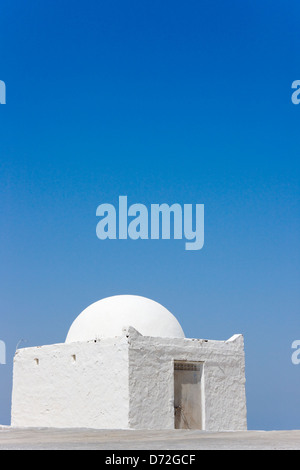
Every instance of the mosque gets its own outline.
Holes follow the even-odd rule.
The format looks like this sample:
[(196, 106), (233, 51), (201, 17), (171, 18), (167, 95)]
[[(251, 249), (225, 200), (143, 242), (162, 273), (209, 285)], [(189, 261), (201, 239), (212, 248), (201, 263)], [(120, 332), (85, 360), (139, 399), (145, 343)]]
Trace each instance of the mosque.
[(68, 332), (65, 343), (20, 349), (16, 351), (14, 360), (11, 425), (19, 427), (37, 427), (119, 429), (197, 429), (209, 431), (234, 431), (247, 429), (245, 386), (245, 361), (243, 336), (238, 334), (225, 341), (186, 338), (178, 321), (166, 308), (154, 301), (143, 297), (130, 295), (120, 295), (103, 299), (90, 305), (75, 319)]

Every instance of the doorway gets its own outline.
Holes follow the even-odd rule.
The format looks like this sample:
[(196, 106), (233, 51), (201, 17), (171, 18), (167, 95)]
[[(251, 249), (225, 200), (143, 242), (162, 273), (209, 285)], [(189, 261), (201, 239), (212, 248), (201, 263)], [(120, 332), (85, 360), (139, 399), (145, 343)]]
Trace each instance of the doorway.
[(174, 361), (174, 415), (175, 429), (202, 429), (202, 392), (201, 381), (203, 369), (203, 363), (199, 362)]

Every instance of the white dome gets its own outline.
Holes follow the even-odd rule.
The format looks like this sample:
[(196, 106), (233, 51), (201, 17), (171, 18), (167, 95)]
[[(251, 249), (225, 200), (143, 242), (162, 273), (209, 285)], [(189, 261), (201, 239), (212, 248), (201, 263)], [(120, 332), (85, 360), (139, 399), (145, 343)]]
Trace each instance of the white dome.
[(88, 307), (76, 318), (71, 326), (66, 339), (66, 343), (94, 340), (99, 338), (121, 336), (123, 327), (131, 326), (144, 336), (185, 338), (184, 333), (178, 321), (165, 307), (154, 301), (140, 296), (130, 295), (120, 295), (106, 298), (92, 304)]

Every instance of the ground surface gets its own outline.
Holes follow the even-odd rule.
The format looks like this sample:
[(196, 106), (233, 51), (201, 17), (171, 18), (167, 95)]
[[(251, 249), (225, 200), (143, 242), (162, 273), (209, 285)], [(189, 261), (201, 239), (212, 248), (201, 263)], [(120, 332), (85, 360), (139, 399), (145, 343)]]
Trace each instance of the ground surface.
[(187, 430), (161, 431), (111, 430), (73, 429), (32, 428), (28, 429), (0, 426), (0, 450), (32, 450), (57, 450), (97, 450), (196, 450), (200, 449), (207, 450), (216, 449), (220, 450), (269, 449), (277, 449), (300, 450), (300, 431), (272, 431), (268, 432), (258, 431), (211, 433), (206, 432)]

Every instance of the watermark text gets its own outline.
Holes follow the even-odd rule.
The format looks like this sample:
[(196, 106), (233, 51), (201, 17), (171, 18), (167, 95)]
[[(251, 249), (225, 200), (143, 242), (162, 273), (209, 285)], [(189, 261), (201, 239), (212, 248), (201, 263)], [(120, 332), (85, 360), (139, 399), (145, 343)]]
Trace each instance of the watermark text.
[(6, 86), (4, 81), (0, 80), (0, 104), (6, 104)]
[(291, 346), (293, 350), (294, 348), (295, 350), (291, 357), (292, 363), (295, 365), (299, 365), (300, 363), (300, 340), (294, 340)]
[(95, 214), (102, 219), (97, 223), (96, 232), (97, 236), (100, 240), (111, 239), (119, 239), (123, 240), (129, 238), (133, 240), (141, 239), (145, 240), (150, 239), (154, 240), (163, 239), (186, 239), (185, 250), (200, 250), (204, 244), (204, 204), (188, 204), (182, 205), (175, 203), (171, 206), (165, 203), (161, 204), (151, 204), (149, 209), (142, 203), (133, 204), (128, 207), (127, 196), (120, 196), (118, 208), (111, 204), (106, 203), (98, 206)]
[(292, 94), (291, 99), (293, 104), (298, 105), (300, 102), (300, 80), (294, 80), (292, 84), (292, 89), (296, 89), (295, 90)]
[(6, 363), (6, 346), (4, 342), (5, 341), (0, 340), (0, 365), (5, 365)]

